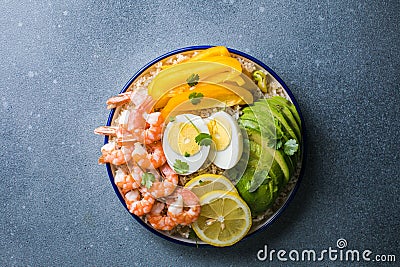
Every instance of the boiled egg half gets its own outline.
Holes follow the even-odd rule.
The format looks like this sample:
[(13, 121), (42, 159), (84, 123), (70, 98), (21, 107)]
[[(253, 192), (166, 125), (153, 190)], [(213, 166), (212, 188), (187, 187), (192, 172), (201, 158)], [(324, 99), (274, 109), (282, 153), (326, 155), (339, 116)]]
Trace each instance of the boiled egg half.
[(213, 141), (212, 147), (208, 158), (218, 167), (224, 169), (231, 169), (237, 164), (241, 157), (243, 150), (243, 139), (241, 131), (236, 121), (227, 112), (221, 111), (210, 116), (207, 120), (207, 126)]
[(182, 114), (176, 116), (173, 120), (168, 123), (164, 132), (162, 143), (165, 156), (169, 165), (175, 169), (180, 175), (187, 175), (199, 170), (207, 159), (210, 151), (210, 146), (201, 146), (197, 144), (195, 138), (201, 133), (211, 134), (204, 120), (199, 116), (191, 114)]

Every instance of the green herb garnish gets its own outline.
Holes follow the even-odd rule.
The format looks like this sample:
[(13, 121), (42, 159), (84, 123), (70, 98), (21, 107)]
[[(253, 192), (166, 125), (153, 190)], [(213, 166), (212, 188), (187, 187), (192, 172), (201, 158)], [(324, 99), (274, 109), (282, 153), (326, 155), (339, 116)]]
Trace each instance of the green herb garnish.
[(174, 122), (175, 121), (175, 117), (171, 116), (170, 115), (169, 120), (170, 122)]
[(198, 134), (195, 138), (195, 140), (198, 145), (209, 146), (210, 146), (212, 142), (212, 138), (210, 134), (206, 133), (201, 133), (199, 129), (196, 126), (191, 120), (190, 118), (185, 115), (184, 115), (185, 117), (192, 125), (196, 130), (198, 133)]
[(186, 80), (187, 84), (191, 87), (197, 85), (199, 80), (199, 76), (198, 74), (194, 74), (194, 73), (190, 75)]
[(195, 140), (198, 145), (205, 146), (210, 146), (212, 143), (212, 138), (210, 134), (204, 133), (199, 133), (195, 138)]
[(189, 95), (189, 99), (193, 105), (196, 105), (200, 103), (201, 101), (201, 97), (202, 99), (204, 95), (201, 93), (194, 92)]
[(187, 152), (185, 152), (184, 155), (184, 157), (190, 157), (190, 154)]
[(284, 145), (284, 153), (290, 156), (292, 156), (298, 149), (298, 145), (295, 139), (289, 139)]
[(174, 164), (173, 167), (176, 173), (181, 174), (187, 173), (189, 169), (189, 165), (185, 162), (181, 161), (182, 160), (177, 159)]
[(151, 184), (155, 181), (155, 177), (154, 174), (153, 174), (149, 172), (144, 172), (142, 176), (142, 179), (141, 184), (147, 188), (148, 189), (153, 185)]

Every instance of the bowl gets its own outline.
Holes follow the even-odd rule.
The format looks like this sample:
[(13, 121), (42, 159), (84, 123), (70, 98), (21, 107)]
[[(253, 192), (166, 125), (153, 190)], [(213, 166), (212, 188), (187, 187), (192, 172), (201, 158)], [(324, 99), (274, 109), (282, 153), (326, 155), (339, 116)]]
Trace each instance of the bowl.
[[(292, 200), (299, 186), (304, 170), (305, 141), (304, 126), (304, 121), (299, 106), (292, 93), (280, 77), (271, 69), (265, 64), (259, 60), (241, 51), (230, 48), (228, 48), (229, 52), (244, 62), (252, 62), (257, 69), (261, 69), (269, 73), (270, 80), (272, 78), (282, 94), (292, 102), (296, 108), (301, 120), (301, 131), (302, 141), (300, 145), (300, 154), (298, 164), (293, 176), (278, 197), (272, 206), (260, 221), (256, 221), (248, 233), (240, 242), (242, 242), (251, 236), (253, 236), (269, 227), (282, 213)], [(106, 167), (110, 181), (118, 198), (129, 214), (144, 227), (156, 235), (172, 242), (190, 246), (206, 247), (211, 246), (199, 240), (189, 239), (175, 235), (170, 235), (168, 232), (156, 230), (139, 217), (129, 212), (124, 199), (118, 188), (114, 182), (114, 166), (107, 163)], [(183, 55), (213, 47), (208, 45), (201, 46), (192, 46), (177, 49), (164, 54), (154, 59), (137, 71), (129, 80), (122, 89), (120, 93), (124, 93), (137, 81), (142, 77), (149, 74), (153, 67), (159, 62), (164, 62), (172, 59), (176, 59), (177, 55)], [(119, 110), (114, 108), (110, 112), (106, 126), (112, 125), (114, 116)], [(104, 144), (108, 143), (108, 136), (105, 136)]]

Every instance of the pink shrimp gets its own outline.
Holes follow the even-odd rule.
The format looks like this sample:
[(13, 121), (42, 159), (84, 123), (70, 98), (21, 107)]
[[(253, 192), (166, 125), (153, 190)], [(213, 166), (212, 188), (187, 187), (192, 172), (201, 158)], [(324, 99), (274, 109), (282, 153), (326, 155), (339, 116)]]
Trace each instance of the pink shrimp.
[(126, 145), (130, 143), (138, 142), (138, 141), (144, 144), (151, 144), (157, 141), (161, 140), (164, 123), (160, 112), (150, 113), (145, 120), (142, 111), (138, 110), (135, 112), (128, 112), (128, 115), (121, 116), (123, 117), (128, 116), (128, 120), (121, 119), (118, 126), (101, 126), (95, 129), (94, 132), (96, 134), (112, 136), (116, 136), (119, 145)]
[(164, 121), (161, 115), (161, 112), (153, 112), (155, 113), (150, 113), (146, 119), (146, 121), (149, 125), (149, 128), (144, 131), (144, 134), (143, 139), (145, 144), (150, 144), (157, 141), (161, 140), (162, 134), (162, 130), (164, 125)]
[(117, 106), (125, 104), (130, 102), (131, 100), (132, 91), (128, 91), (130, 92), (125, 92), (118, 95), (110, 98), (106, 101), (107, 107), (107, 109), (111, 109), (116, 107)]
[(165, 203), (160, 202), (156, 202), (153, 206), (152, 210), (151, 211), (146, 217), (147, 221), (151, 224), (152, 227), (159, 230), (171, 230), (177, 226), (176, 222), (164, 211), (165, 209)]
[(94, 132), (96, 134), (110, 136), (116, 137), (117, 143), (120, 147), (126, 145), (128, 146), (137, 141), (137, 137), (131, 133), (126, 130), (122, 125), (118, 126), (101, 126), (95, 129)]
[(198, 219), (201, 210), (200, 203), (198, 197), (191, 191), (185, 188), (178, 188), (174, 194), (175, 199), (173, 203), (170, 203), (168, 210), (168, 214), (171, 219), (180, 225), (188, 225), (192, 223)]
[(110, 98), (106, 101), (107, 107), (107, 109), (111, 109), (128, 103), (131, 102), (136, 106), (138, 106), (142, 104), (146, 99), (146, 97), (148, 97), (146, 90), (137, 90), (133, 91), (129, 91), (122, 93), (119, 94)]
[(134, 215), (141, 216), (147, 214), (151, 211), (155, 200), (147, 190), (146, 188), (142, 187), (137, 189), (132, 190), (125, 194), (125, 199), (127, 207), (131, 213), (136, 214)]
[(165, 164), (166, 160), (166, 157), (164, 153), (161, 141), (157, 141), (159, 142), (153, 143), (148, 145), (149, 151), (147, 158), (150, 162), (152, 164), (153, 168), (158, 168)]
[(163, 151), (162, 147), (161, 142), (156, 143), (149, 145), (148, 144), (149, 152), (147, 152), (147, 149), (140, 143), (138, 142), (134, 144), (132, 154), (131, 154), (133, 162), (136, 162), (141, 168), (146, 169), (154, 169), (158, 168), (163, 165), (166, 161), (166, 158)]
[(160, 169), (163, 174), (164, 174), (165, 178), (164, 180), (160, 181), (154, 182), (150, 188), (149, 191), (154, 198), (160, 198), (168, 196), (172, 194), (176, 188), (178, 183), (178, 176), (174, 170), (172, 170), (168, 164), (164, 164)]
[(129, 174), (125, 171), (120, 168), (116, 170), (114, 178), (114, 182), (121, 191), (123, 195), (124, 194), (125, 194), (131, 190), (136, 189), (140, 187), (141, 180), (137, 181), (132, 174)]
[(97, 127), (94, 131), (95, 134), (111, 136), (116, 136), (116, 135), (118, 128), (117, 126), (99, 126), (101, 127)]
[(140, 105), (136, 106), (135, 110), (131, 111), (127, 116), (127, 119), (125, 120), (127, 128), (128, 131), (137, 135), (140, 136), (145, 128), (146, 128), (146, 121), (145, 117), (151, 110), (155, 102), (151, 97), (152, 96), (147, 96)]
[(101, 150), (102, 154), (99, 158), (98, 162), (100, 163), (98, 164), (110, 163), (116, 165), (120, 165), (124, 164), (131, 159), (131, 151), (129, 147), (127, 147), (123, 146), (119, 148), (115, 142), (113, 141), (112, 141), (102, 146)]

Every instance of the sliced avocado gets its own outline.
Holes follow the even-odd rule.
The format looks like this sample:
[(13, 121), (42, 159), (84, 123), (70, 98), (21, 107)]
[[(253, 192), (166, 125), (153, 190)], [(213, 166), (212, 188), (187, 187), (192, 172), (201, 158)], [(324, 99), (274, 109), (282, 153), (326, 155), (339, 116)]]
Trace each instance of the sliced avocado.
[(298, 138), (298, 140), (301, 140), (301, 131), (299, 125), (298, 125), (296, 120), (291, 112), (287, 106), (282, 104), (278, 101), (277, 101), (273, 98), (269, 99), (267, 101), (269, 105), (273, 105), (284, 117), (288, 123), (295, 133)]
[(273, 183), (272, 179), (266, 180), (253, 192), (249, 192), (252, 180), (254, 176), (254, 168), (252, 164), (249, 164), (245, 172), (237, 184), (236, 187), (240, 195), (245, 201), (248, 205), (250, 209), (253, 216), (257, 215), (263, 212), (269, 208), (274, 202), (276, 198), (279, 188)]
[(274, 160), (276, 160), (280, 166), (282, 171), (284, 175), (284, 184), (286, 184), (289, 180), (292, 174), (293, 170), (291, 170), (286, 162), (284, 154), (281, 150), (275, 150), (275, 155)]
[(269, 170), (269, 175), (274, 181), (277, 186), (279, 186), (283, 185), (285, 179), (284, 178), (284, 174), (280, 166), (276, 160), (274, 158), (275, 154), (275, 150), (268, 147), (264, 147), (264, 150), (260, 144), (253, 140), (250, 140), (250, 154), (252, 157), (260, 159), (259, 163), (256, 167), (260, 167), (261, 164), (261, 168), (268, 168)]
[(281, 126), (283, 126), (285, 130), (284, 131), (286, 134), (288, 138), (292, 138), (295, 139), (299, 144), (299, 139), (298, 139), (296, 134), (290, 126), (284, 117), (275, 107), (271, 106), (271, 109), (275, 118), (281, 123)]
[(287, 106), (296, 120), (297, 124), (301, 127), (301, 120), (299, 115), (295, 106), (292, 102), (281, 96), (273, 96), (271, 99), (280, 103), (283, 105)]
[(260, 132), (255, 130), (249, 129), (247, 129), (247, 131), (248, 137), (250, 141), (254, 141), (259, 144), (261, 144), (263, 142), (262, 139)]
[(240, 117), (239, 121), (239, 125), (247, 129), (254, 131), (260, 132), (260, 128), (258, 123), (257, 122), (252, 120), (242, 119)]
[(283, 187), (284, 183), (284, 176), (283, 172), (280, 167), (276, 160), (274, 160), (269, 173), (270, 176), (274, 181), (277, 186), (279, 186), (279, 188)]
[[(269, 137), (267, 138), (272, 139), (281, 138), (282, 134), (281, 129), (276, 127), (274, 117), (269, 112), (265, 110), (265, 107), (261, 106), (250, 106), (252, 107), (247, 107), (245, 108), (246, 112), (239, 118), (245, 120), (250, 120), (258, 123), (259, 125), (260, 126), (256, 129), (260, 129), (261, 132), (264, 137)], [(253, 129), (255, 129), (254, 126)], [(260, 114), (258, 115), (255, 114)]]
[[(281, 125), (280, 130), (284, 132), (287, 132), (287, 141), (288, 139), (296, 137), (296, 141), (300, 140), (301, 138), (300, 130), (296, 123), (295, 119), (291, 115), (290, 111), (288, 110), (290, 117), (293, 118), (294, 125), (292, 126), (290, 119), (286, 118), (282, 105), (276, 105), (272, 103), (268, 100), (264, 100), (256, 102), (255, 105), (260, 109), (264, 110), (269, 109), (272, 113), (275, 119), (279, 121), (280, 125)], [(282, 130), (281, 128), (283, 125), (284, 129)]]

